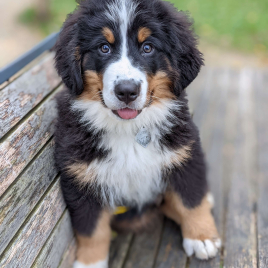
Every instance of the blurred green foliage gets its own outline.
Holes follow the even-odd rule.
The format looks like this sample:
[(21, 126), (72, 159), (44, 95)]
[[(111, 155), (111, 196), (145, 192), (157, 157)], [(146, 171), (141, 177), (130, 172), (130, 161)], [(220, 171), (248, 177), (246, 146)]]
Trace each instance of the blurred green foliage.
[[(194, 27), (200, 38), (208, 42), (228, 48), (234, 48), (248, 52), (263, 53), (268, 52), (268, 0), (226, 0), (222, 1), (216, 0), (170, 0), (178, 9), (188, 12), (195, 22)], [(47, 22), (40, 22), (36, 16), (36, 11), (32, 8), (27, 10), (22, 14), (20, 18), (24, 23), (33, 24), (39, 27), (46, 35), (54, 31), (59, 30), (67, 15), (72, 12), (75, 8), (77, 4), (74, 0), (50, 0), (50, 6), (51, 16)]]
[(268, 46), (268, 0), (226, 0), (222, 1), (216, 0), (171, 0), (179, 10), (189, 11), (195, 22), (194, 27), (199, 36), (204, 40), (226, 47), (232, 47), (249, 52), (267, 52)]

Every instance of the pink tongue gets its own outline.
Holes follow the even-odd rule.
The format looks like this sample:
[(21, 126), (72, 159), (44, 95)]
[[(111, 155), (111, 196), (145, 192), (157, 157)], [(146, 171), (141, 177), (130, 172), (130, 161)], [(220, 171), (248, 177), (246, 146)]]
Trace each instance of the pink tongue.
[(134, 110), (127, 108), (119, 110), (117, 112), (119, 116), (123, 119), (131, 119), (135, 118), (138, 114), (138, 111), (136, 110)]

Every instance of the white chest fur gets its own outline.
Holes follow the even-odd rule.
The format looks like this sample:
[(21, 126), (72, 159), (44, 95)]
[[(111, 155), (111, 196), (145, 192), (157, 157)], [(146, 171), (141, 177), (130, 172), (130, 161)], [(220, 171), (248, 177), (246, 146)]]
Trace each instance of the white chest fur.
[(112, 206), (117, 205), (123, 202), (140, 205), (154, 200), (155, 197), (164, 190), (165, 186), (161, 176), (163, 166), (167, 161), (168, 155), (161, 150), (156, 140), (153, 141), (145, 148), (136, 142), (135, 135), (122, 136), (114, 135), (108, 135), (103, 138), (107, 147), (110, 149), (110, 153), (106, 159), (100, 162), (96, 162), (92, 163), (97, 171), (97, 182), (101, 187), (104, 190), (102, 194), (103, 198), (107, 198)]
[[(158, 194), (162, 193), (165, 188), (165, 184), (162, 179), (162, 171), (163, 167), (170, 166), (170, 161), (174, 154), (168, 150), (164, 150), (159, 146), (160, 132), (161, 128), (161, 133), (170, 131), (170, 126), (167, 121), (167, 117), (171, 108), (175, 106), (179, 109), (178, 103), (165, 103), (161, 106), (148, 108), (144, 108), (143, 115), (138, 116), (136, 120), (126, 121), (119, 120), (112, 112), (104, 108), (98, 102), (88, 102), (76, 101), (73, 105), (73, 109), (85, 112), (81, 120), (84, 124), (88, 124), (89, 128), (102, 129), (106, 130), (106, 134), (103, 137), (99, 147), (111, 152), (101, 161), (97, 160), (93, 161), (88, 168), (89, 171), (94, 170), (96, 174), (96, 183), (99, 187), (104, 202), (108, 201), (111, 206), (131, 204), (141, 206), (146, 203), (154, 200)], [(137, 134), (142, 127), (146, 127), (151, 136), (151, 141), (146, 148), (140, 145), (135, 138)]]

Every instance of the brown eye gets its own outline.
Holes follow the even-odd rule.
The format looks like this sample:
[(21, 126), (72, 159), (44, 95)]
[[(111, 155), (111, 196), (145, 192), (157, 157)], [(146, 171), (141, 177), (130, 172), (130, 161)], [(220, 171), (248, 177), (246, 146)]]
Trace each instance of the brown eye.
[(153, 49), (152, 45), (146, 44), (143, 46), (143, 49), (144, 53), (148, 54), (152, 52), (153, 50)]
[(111, 53), (111, 50), (109, 46), (107, 45), (102, 45), (100, 49), (102, 53), (107, 54)]

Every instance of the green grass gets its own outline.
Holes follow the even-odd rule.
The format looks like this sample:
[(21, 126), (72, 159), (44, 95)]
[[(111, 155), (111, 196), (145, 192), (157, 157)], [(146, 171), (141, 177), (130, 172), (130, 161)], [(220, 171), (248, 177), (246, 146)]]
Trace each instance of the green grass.
[[(216, 0), (171, 0), (179, 10), (189, 11), (195, 22), (194, 26), (196, 31), (200, 38), (208, 42), (228, 48), (233, 48), (248, 52), (259, 53), (268, 53), (268, 0), (226, 0), (222, 1)], [(25, 11), (20, 18), (24, 23), (33, 24), (39, 27), (44, 34), (48, 34), (54, 31), (59, 30), (67, 15), (75, 9), (76, 5), (75, 0), (51, 0), (51, 19), (46, 23), (40, 23), (36, 17), (36, 13), (33, 8)]]
[(216, 0), (171, 0), (179, 10), (189, 11), (195, 22), (195, 30), (201, 38), (208, 41), (222, 46), (235, 48), (249, 52), (267, 52), (268, 46), (268, 0), (226, 0), (222, 1)]

